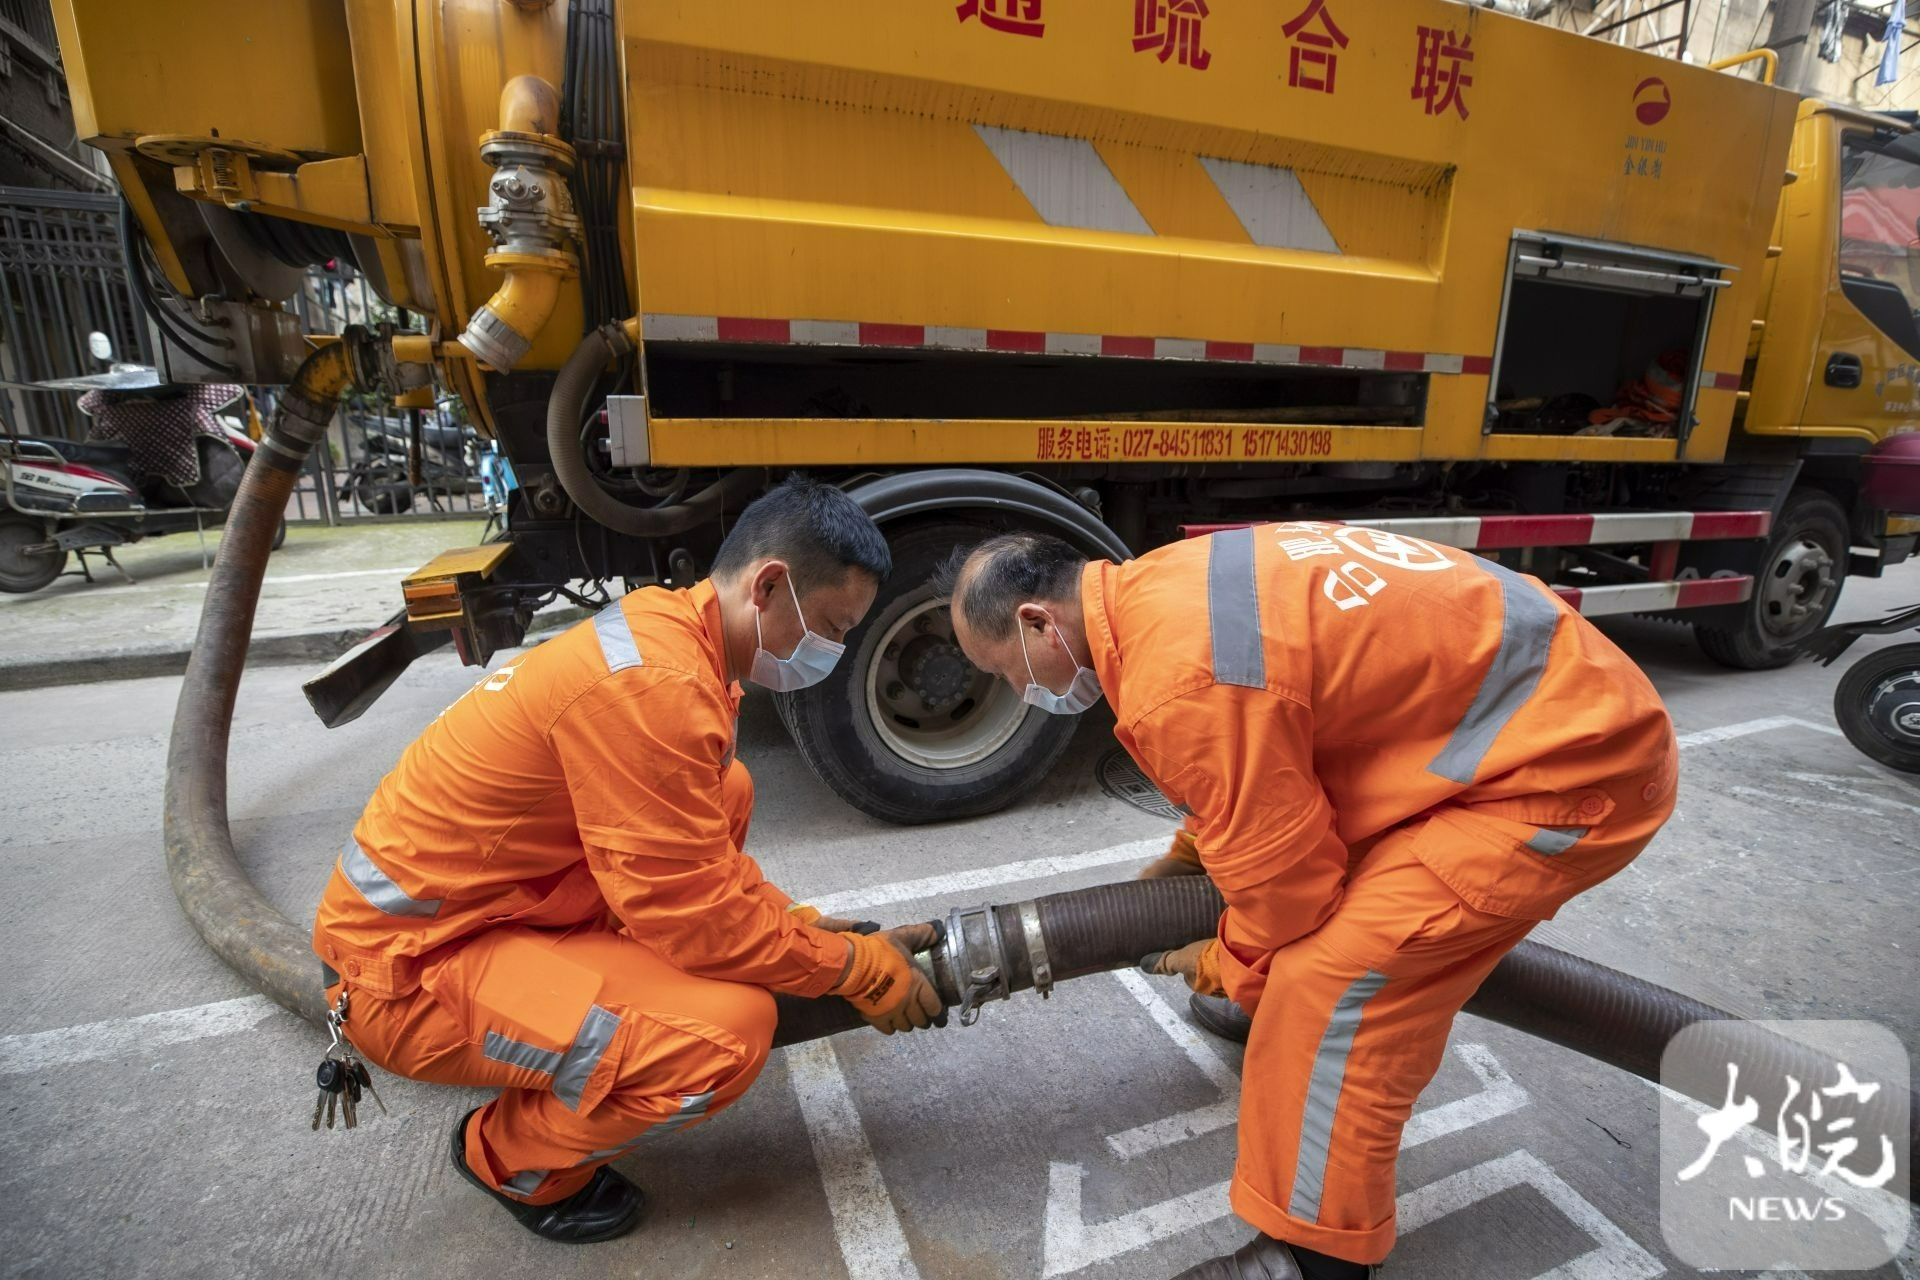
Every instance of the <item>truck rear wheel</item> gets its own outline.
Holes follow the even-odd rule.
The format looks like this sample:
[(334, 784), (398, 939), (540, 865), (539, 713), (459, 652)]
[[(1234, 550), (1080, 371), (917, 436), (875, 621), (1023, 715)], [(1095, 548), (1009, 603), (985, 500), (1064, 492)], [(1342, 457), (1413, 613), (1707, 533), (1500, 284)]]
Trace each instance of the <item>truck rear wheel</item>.
[(781, 715), (808, 766), (846, 801), (871, 816), (894, 823), (911, 824), (981, 815), (1003, 808), (1037, 785), (1069, 744), (1078, 718), (1049, 715), (1025, 704), (1011, 687), (971, 666), (954, 640), (946, 606), (935, 602), (927, 580), (953, 549), (978, 540), (993, 531), (975, 524), (945, 522), (912, 529), (893, 540), (894, 571), (882, 588), (866, 621), (847, 638), (847, 651), (831, 675), (816, 686), (776, 697)]
[(1736, 669), (1759, 670), (1785, 666), (1796, 658), (1796, 645), (1822, 627), (1837, 602), (1849, 553), (1849, 527), (1845, 509), (1824, 491), (1798, 490), (1789, 497), (1761, 558), (1751, 568), (1755, 586), (1738, 627), (1695, 626), (1696, 639), (1703, 652), (1714, 661)]

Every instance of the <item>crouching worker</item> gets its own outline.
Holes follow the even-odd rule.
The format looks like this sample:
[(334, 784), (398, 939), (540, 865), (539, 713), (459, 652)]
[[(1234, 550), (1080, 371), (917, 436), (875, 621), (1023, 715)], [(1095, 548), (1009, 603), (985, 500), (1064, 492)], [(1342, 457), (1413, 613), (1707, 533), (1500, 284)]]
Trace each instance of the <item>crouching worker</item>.
[(453, 1166), (537, 1235), (569, 1243), (613, 1239), (638, 1224), (642, 1193), (606, 1163), (727, 1108), (749, 1088), (767, 1057), (776, 1019), (772, 992), (843, 995), (886, 1033), (927, 1026), (941, 1005), (908, 956), (934, 942), (930, 925), (867, 935), (788, 899), (741, 850), (752, 809), (752, 781), (733, 750), (741, 678), (786, 691), (825, 677), (890, 569), (888, 546), (867, 516), (839, 489), (793, 478), (746, 508), (722, 545), (709, 578), (686, 590), (638, 590), (492, 673), (432, 723), (383, 780), (347, 842), (319, 906), (313, 942), (326, 967), (329, 1003), (348, 995), (347, 1034), (363, 1057), (416, 1080), (503, 1090), (459, 1123), (450, 1142)]
[(1650, 840), (1672, 810), (1677, 756), (1668, 715), (1634, 663), (1538, 581), (1469, 554), (1380, 531), (1304, 522), (1235, 530), (1165, 548), (1123, 565), (1092, 563), (1051, 537), (1010, 534), (980, 545), (956, 569), (950, 592), (955, 633), (968, 657), (1046, 711), (1079, 712), (1104, 695), (1113, 705), (1117, 737), (1146, 773), (1193, 817), (1154, 876), (1196, 860), (1227, 900), (1215, 938), (1144, 960), (1149, 972), (1180, 974), (1199, 996), (1233, 998), (1251, 1014), (1232, 1206), (1261, 1233), (1234, 1255), (1199, 1263), (1182, 1280), (1343, 1280), (1364, 1277), (1395, 1242), (1395, 1159), (1408, 1113), (1440, 1063), (1454, 1016), (1508, 950), (1572, 896), (1621, 870)]

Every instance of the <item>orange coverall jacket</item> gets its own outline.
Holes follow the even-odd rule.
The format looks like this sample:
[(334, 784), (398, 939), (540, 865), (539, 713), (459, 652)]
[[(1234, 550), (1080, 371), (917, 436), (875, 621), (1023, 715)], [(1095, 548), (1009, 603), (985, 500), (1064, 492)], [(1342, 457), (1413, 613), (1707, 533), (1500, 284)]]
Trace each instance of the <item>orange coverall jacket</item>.
[(1248, 1009), (1257, 1004), (1273, 952), (1319, 928), (1338, 908), (1349, 868), (1382, 833), (1421, 815), (1435, 819), (1413, 854), (1472, 908), (1505, 918), (1546, 920), (1570, 897), (1616, 872), (1639, 848), (1578, 841), (1616, 809), (1636, 813), (1672, 794), (1678, 759), (1668, 715), (1645, 675), (1605, 637), (1537, 581), (1465, 552), (1394, 534), (1320, 522), (1291, 522), (1217, 534), (1163, 548), (1126, 564), (1089, 563), (1081, 586), (1090, 657), (1117, 718), (1116, 736), (1171, 800), (1187, 809), (1204, 865), (1229, 904), (1220, 924), (1222, 984)]
[(314, 927), (314, 949), (356, 989), (383, 998), (405, 996), (418, 988), (421, 956), (499, 925), (563, 928), (594, 921), (616, 924), (683, 972), (808, 996), (822, 995), (837, 982), (849, 955), (845, 938), (800, 924), (783, 895), (736, 845), (728, 804), (733, 758), (739, 687), (727, 679), (719, 605), (710, 581), (686, 590), (644, 589), (500, 668), (449, 707), (406, 751), (367, 805), (326, 887)]

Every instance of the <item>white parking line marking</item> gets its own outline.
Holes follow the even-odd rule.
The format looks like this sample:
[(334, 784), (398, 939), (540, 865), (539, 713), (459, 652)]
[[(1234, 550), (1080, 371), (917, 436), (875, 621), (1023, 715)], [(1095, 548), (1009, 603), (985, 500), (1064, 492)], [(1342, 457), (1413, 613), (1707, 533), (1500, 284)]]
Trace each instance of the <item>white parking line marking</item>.
[(1683, 748), (1698, 746), (1780, 729), (1794, 727), (1804, 728), (1832, 736), (1845, 737), (1837, 727), (1786, 716), (1774, 716), (1678, 735), (1677, 744)]
[[(1048, 1199), (1043, 1221), (1043, 1276), (1052, 1277), (1074, 1272), (1207, 1224), (1231, 1213), (1227, 1181), (1212, 1185), (1100, 1222), (1087, 1222), (1082, 1208), (1086, 1166), (1070, 1162), (1049, 1162)], [(1215, 1043), (1183, 1019), (1144, 975), (1126, 969), (1112, 974), (1201, 1073), (1222, 1092), (1218, 1101), (1107, 1136), (1106, 1143), (1124, 1161), (1237, 1123), (1241, 1091), (1241, 1077)], [(1403, 1132), (1402, 1150), (1491, 1121), (1526, 1106), (1531, 1098), (1483, 1044), (1459, 1044), (1453, 1050), (1480, 1081), (1481, 1091), (1413, 1114)]]
[(947, 874), (799, 899), (830, 915), (843, 916), (849, 911), (943, 896), (951, 893), (992, 888), (997, 886), (1130, 861), (1148, 861), (1164, 852), (1171, 836), (1158, 836), (1087, 852), (1039, 858), (995, 866), (963, 870)]
[(0, 1075), (24, 1074), (82, 1062), (118, 1058), (134, 1051), (248, 1030), (276, 1011), (277, 1006), (262, 994), (184, 1008), (0, 1038)]
[(1454, 1046), (1454, 1053), (1468, 1066), (1482, 1086), (1481, 1091), (1411, 1115), (1403, 1131), (1400, 1147), (1404, 1150), (1485, 1123), (1526, 1106), (1531, 1097), (1511, 1076), (1484, 1045), (1465, 1043)]
[(1546, 1198), (1566, 1219), (1592, 1237), (1598, 1247), (1556, 1267), (1546, 1275), (1567, 1280), (1649, 1280), (1664, 1273), (1667, 1268), (1529, 1151), (1522, 1150), (1462, 1170), (1400, 1196), (1397, 1202), (1399, 1232), (1403, 1238), (1429, 1224), (1511, 1188), (1529, 1186)]
[[(379, 576), (388, 577), (412, 574), (418, 566), (398, 567), (272, 576), (263, 579), (263, 585), (268, 587), (280, 585)], [(156, 591), (185, 590), (205, 591), (209, 584), (205, 581), (137, 583), (106, 583), (115, 595)]]
[(821, 1040), (790, 1047), (784, 1056), (825, 1191), (835, 1233), (850, 1280), (919, 1280), (894, 1204), (881, 1175), (831, 1042)]
[(1086, 1171), (1076, 1163), (1052, 1162), (1049, 1166), (1049, 1183), (1043, 1235), (1043, 1277), (1053, 1277), (1074, 1272), (1220, 1219), (1231, 1213), (1228, 1196), (1229, 1184), (1226, 1180), (1103, 1222), (1086, 1223), (1082, 1209), (1082, 1185)]
[(1192, 1137), (1233, 1125), (1237, 1121), (1240, 1093), (1240, 1077), (1211, 1041), (1199, 1033), (1164, 1000), (1144, 975), (1130, 970), (1118, 970), (1113, 974), (1201, 1073), (1221, 1091), (1220, 1100), (1201, 1107), (1107, 1136), (1108, 1145), (1123, 1161)]

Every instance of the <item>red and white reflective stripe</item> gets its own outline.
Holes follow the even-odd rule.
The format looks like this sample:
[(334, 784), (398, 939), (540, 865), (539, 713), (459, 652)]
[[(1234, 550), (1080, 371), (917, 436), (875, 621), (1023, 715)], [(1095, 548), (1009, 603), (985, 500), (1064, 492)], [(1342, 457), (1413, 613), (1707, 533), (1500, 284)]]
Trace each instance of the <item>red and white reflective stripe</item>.
[[(1392, 532), (1447, 546), (1469, 550), (1584, 545), (1608, 545), (1650, 542), (1761, 538), (1770, 531), (1770, 511), (1695, 512), (1680, 511), (1570, 514), (1543, 516), (1448, 517), (1393, 519), (1351, 519), (1340, 523)], [(1246, 525), (1242, 524), (1183, 524), (1183, 537), (1194, 537)]]
[(840, 321), (792, 320), (650, 314), (643, 316), (643, 336), (653, 341), (905, 348), (1244, 363), (1287, 366), (1318, 366), (1414, 373), (1487, 375), (1491, 370), (1491, 357), (1330, 346), (1308, 346), (1212, 340)]
[(1557, 594), (1583, 616), (1646, 612), (1740, 603), (1750, 598), (1754, 580), (1749, 576), (1729, 576), (1702, 579), (1584, 588), (1553, 587)]

